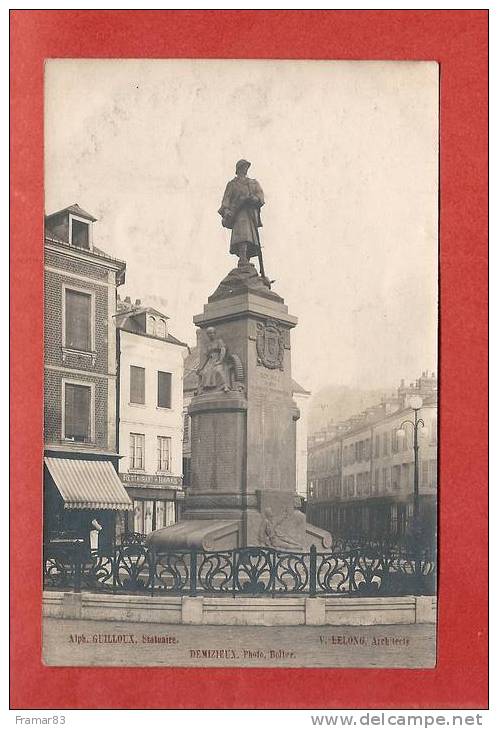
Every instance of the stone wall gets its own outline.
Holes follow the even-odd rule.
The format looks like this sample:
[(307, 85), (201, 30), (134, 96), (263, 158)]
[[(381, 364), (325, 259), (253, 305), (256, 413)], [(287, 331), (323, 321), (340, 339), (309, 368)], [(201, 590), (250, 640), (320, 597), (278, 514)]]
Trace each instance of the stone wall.
[(283, 625), (381, 625), (425, 623), (436, 624), (437, 598), (429, 596), (415, 597), (366, 598), (332, 597), (321, 598), (297, 597), (264, 598), (260, 597), (171, 597), (123, 595), (102, 595), (87, 593), (67, 593), (46, 591), (43, 595), (43, 616), (57, 618), (119, 621), (132, 621), (150, 623), (208, 625), (262, 625), (266, 626)]

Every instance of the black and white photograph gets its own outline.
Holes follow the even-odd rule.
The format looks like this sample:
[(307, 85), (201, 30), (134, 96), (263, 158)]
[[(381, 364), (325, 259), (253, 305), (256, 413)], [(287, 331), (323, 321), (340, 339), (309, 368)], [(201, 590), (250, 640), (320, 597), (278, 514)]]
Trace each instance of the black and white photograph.
[(435, 61), (52, 59), (45, 62), (44, 433), (43, 504), (43, 662), (50, 666), (368, 667), (432, 668), (436, 664), (438, 445), (438, 201), (439, 67)]

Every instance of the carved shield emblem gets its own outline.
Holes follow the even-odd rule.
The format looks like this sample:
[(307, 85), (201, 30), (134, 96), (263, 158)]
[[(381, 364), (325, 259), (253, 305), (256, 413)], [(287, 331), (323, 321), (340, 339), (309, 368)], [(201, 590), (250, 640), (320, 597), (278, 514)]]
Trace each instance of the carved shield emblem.
[(258, 358), (257, 363), (271, 369), (283, 369), (284, 345), (284, 336), (283, 332), (275, 321), (270, 320), (265, 323), (257, 323), (257, 330), (256, 345)]

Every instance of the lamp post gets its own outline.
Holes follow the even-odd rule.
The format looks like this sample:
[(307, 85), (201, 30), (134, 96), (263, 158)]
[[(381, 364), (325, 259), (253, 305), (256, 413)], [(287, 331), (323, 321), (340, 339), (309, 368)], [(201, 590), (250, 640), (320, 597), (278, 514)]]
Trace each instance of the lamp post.
[(403, 438), (405, 435), (404, 425), (410, 424), (413, 428), (414, 434), (413, 446), (414, 454), (414, 475), (413, 498), (413, 517), (414, 535), (418, 538), (419, 524), (419, 465), (418, 452), (419, 448), (418, 441), (418, 429), (425, 426), (423, 419), (418, 417), (418, 414), (423, 405), (423, 399), (419, 396), (414, 396), (409, 399), (408, 403), (414, 412), (414, 416), (413, 420), (406, 420), (402, 422), (397, 434)]

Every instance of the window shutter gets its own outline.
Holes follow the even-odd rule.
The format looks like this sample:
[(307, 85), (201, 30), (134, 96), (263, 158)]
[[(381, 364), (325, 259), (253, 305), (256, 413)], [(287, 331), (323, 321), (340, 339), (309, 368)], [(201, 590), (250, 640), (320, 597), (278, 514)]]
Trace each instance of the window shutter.
[(172, 377), (171, 373), (169, 373), (158, 371), (158, 407), (167, 408), (171, 408), (171, 385)]
[(81, 442), (90, 440), (90, 414), (91, 392), (89, 387), (78, 385), (66, 384), (65, 389), (65, 437), (74, 439)]
[(91, 351), (91, 295), (79, 291), (66, 290), (65, 301), (65, 343), (67, 347), (84, 351)]
[(145, 368), (134, 366), (130, 366), (130, 403), (139, 404), (145, 404)]

